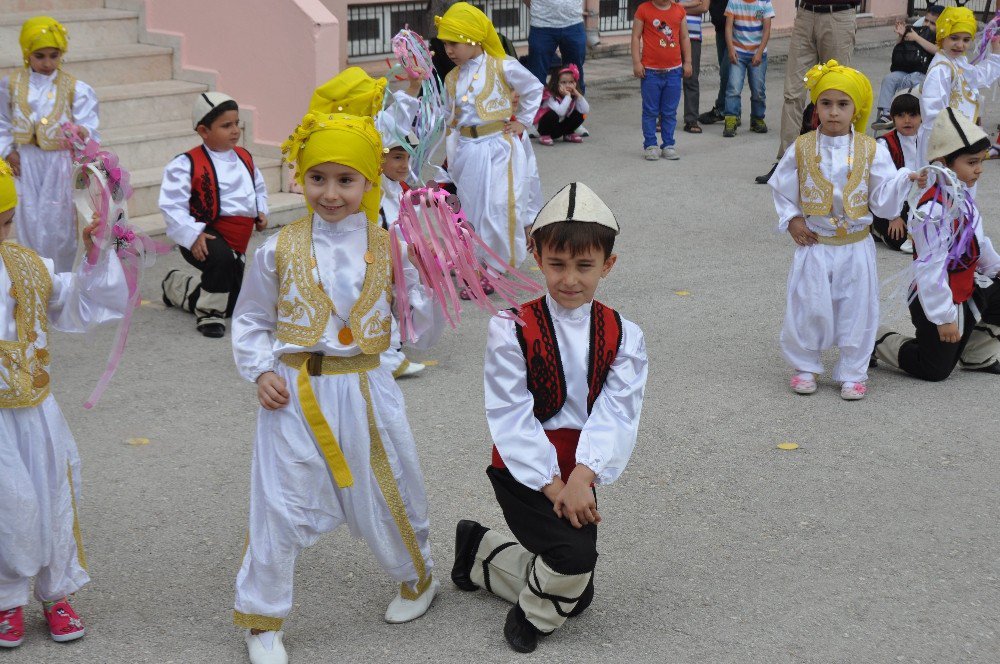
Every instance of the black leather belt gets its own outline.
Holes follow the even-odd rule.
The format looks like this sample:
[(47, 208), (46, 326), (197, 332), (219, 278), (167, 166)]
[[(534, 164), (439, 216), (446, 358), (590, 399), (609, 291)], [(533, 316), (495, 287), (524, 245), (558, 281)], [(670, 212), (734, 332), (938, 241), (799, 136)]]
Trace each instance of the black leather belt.
[(798, 7), (816, 13), (834, 13), (858, 8), (857, 5), (851, 4), (816, 4), (805, 2), (800, 2)]

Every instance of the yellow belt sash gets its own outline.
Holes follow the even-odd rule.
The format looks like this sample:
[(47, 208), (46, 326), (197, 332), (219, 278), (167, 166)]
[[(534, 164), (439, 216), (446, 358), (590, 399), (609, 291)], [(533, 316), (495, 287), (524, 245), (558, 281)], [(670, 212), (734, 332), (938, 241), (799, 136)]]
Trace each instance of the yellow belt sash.
[(842, 246), (856, 243), (865, 240), (870, 234), (870, 226), (865, 226), (863, 229), (840, 236), (836, 235), (830, 236), (817, 235), (817, 240), (819, 244), (838, 246)]

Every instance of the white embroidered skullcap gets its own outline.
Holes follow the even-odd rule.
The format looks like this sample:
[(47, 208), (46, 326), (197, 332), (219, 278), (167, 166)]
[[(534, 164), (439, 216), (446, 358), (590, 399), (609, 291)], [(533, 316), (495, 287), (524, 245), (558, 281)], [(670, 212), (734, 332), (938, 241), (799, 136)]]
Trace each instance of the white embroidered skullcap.
[(600, 224), (614, 230), (616, 235), (620, 232), (620, 227), (612, 211), (587, 185), (577, 182), (573, 182), (563, 188), (544, 205), (537, 215), (531, 228), (532, 233), (543, 227), (554, 223), (567, 222), (583, 222)]
[[(383, 143), (383, 148), (390, 149), (397, 147), (401, 147), (404, 145), (404, 141), (397, 133), (387, 142)], [(414, 133), (410, 132), (405, 137), (405, 144), (409, 145), (412, 148), (419, 145), (419, 140)]]
[(221, 92), (213, 91), (200, 93), (197, 97), (194, 103), (192, 111), (192, 118), (193, 128), (196, 129), (203, 119), (218, 105), (228, 101), (235, 101), (232, 97)]
[(970, 147), (985, 140), (986, 144), (984, 150), (988, 148), (989, 138), (985, 132), (960, 111), (956, 111), (950, 107), (946, 107), (937, 117), (932, 128), (927, 151), (927, 161), (932, 161), (943, 158), (961, 149)]

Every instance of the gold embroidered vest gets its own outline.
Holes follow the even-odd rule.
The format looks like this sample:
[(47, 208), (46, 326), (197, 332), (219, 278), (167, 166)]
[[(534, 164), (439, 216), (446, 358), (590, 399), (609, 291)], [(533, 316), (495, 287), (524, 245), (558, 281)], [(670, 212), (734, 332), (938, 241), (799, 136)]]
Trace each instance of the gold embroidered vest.
[[(312, 216), (308, 215), (279, 230), (276, 251), (276, 269), (279, 293), (278, 299), (276, 337), (283, 342), (307, 348), (316, 345), (323, 336), (332, 315), (334, 304), (315, 279), (312, 267)], [(367, 264), (361, 293), (348, 318), (354, 341), (364, 354), (377, 354), (389, 348), (391, 324), (390, 302), (392, 282), (389, 233), (378, 225), (369, 223), (367, 228), (368, 238), (368, 253), (373, 260)]]
[(942, 66), (950, 69), (951, 75), (951, 87), (948, 105), (955, 110), (961, 112), (978, 125), (980, 117), (980, 94), (978, 89), (969, 86), (965, 78), (963, 70), (948, 59), (937, 61), (931, 68)]
[(76, 78), (60, 70), (55, 77), (55, 95), (51, 112), (47, 115), (32, 121), (32, 110), (29, 104), (29, 93), (30, 69), (24, 68), (11, 75), (9, 79), (11, 110), (12, 131), (15, 143), (19, 145), (35, 144), (41, 149), (50, 151), (64, 149), (64, 140), (60, 126), (62, 122), (73, 121), (72, 110), (75, 94)]
[(30, 249), (5, 241), (0, 246), (0, 256), (12, 283), (9, 295), (16, 301), (14, 312), (17, 335), (16, 341), (0, 341), (0, 408), (15, 408), (32, 407), (42, 402), (49, 395), (49, 376), (46, 368), (49, 363), (49, 354), (46, 348), (48, 327), (47, 308), (52, 286), (50, 275), (42, 260)]
[[(485, 61), (483, 81), (483, 87), (474, 99), (477, 114), (483, 123), (508, 120), (514, 112), (511, 90), (506, 80), (503, 69), (503, 59), (494, 57), (484, 54)], [(460, 69), (456, 67), (445, 76), (445, 84), (448, 95), (452, 102), (453, 127), (457, 121), (455, 107), (458, 101), (457, 84)]]
[[(820, 157), (817, 150), (817, 130), (797, 137), (795, 144), (799, 184), (800, 206), (807, 216), (831, 216), (833, 208), (834, 186), (823, 174), (820, 167)], [(874, 159), (877, 145), (874, 139), (864, 134), (854, 133), (853, 160), (848, 172), (847, 181), (843, 189), (843, 208), (847, 217), (856, 220), (869, 214), (868, 199), (868, 184), (871, 166)]]

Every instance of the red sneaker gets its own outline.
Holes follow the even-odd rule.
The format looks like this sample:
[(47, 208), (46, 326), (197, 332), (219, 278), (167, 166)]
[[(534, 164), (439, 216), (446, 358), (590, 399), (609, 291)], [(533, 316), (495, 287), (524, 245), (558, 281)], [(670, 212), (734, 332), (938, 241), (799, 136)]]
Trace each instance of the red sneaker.
[(23, 616), (23, 607), (0, 611), (0, 648), (13, 648), (18, 646), (24, 641)]
[(66, 642), (78, 639), (86, 635), (83, 623), (70, 604), (66, 597), (44, 609), (44, 614), (49, 626), (51, 638), (57, 642)]

